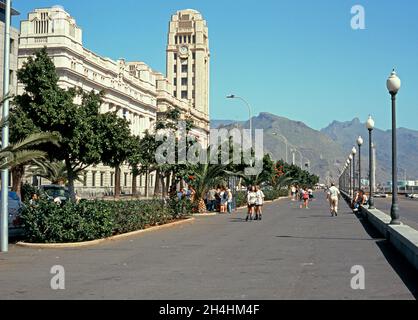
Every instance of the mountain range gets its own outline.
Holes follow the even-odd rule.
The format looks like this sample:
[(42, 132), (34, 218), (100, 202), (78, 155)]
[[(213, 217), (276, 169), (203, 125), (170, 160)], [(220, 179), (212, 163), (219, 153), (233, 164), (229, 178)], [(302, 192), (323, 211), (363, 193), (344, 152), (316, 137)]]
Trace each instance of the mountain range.
[[(325, 128), (319, 131), (311, 128), (302, 122), (263, 112), (252, 119), (253, 129), (264, 129), (264, 152), (270, 154), (274, 160), (285, 159), (290, 163), (294, 160), (297, 165), (305, 166), (309, 163), (309, 170), (320, 176), (322, 182), (338, 181), (339, 172), (347, 158), (358, 136), (363, 136), (364, 144), (362, 148), (362, 175), (365, 179), (368, 174), (368, 131), (365, 124), (360, 122), (358, 118), (345, 122), (335, 121)], [(404, 179), (404, 175), (409, 180), (418, 179), (418, 132), (410, 129), (400, 128), (398, 134), (399, 179)], [(377, 160), (376, 177), (377, 183), (385, 183), (390, 180), (391, 156), (391, 130), (385, 131), (375, 128), (374, 132), (374, 140), (376, 147), (376, 156)], [(236, 127), (249, 129), (249, 121), (238, 122), (231, 120), (211, 120), (211, 129), (220, 128), (232, 129)], [(292, 149), (297, 149), (297, 152), (292, 153)]]

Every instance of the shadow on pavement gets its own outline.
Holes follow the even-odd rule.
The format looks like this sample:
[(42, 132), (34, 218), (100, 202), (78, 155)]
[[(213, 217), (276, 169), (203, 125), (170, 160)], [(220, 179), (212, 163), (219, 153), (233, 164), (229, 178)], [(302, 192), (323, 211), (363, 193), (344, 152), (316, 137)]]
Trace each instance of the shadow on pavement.
[(363, 217), (360, 213), (355, 213), (358, 219), (366, 231), (373, 239), (378, 240), (376, 243), (377, 246), (381, 251), (388, 262), (398, 275), (410, 291), (414, 298), (418, 300), (418, 274), (415, 269), (404, 256), (401, 255), (386, 239), (382, 239), (381, 234), (370, 224)]
[(376, 241), (376, 239), (372, 239), (356, 238), (351, 238), (333, 237), (311, 237), (293, 236), (275, 236), (278, 238), (288, 238), (297, 239), (316, 240), (340, 240), (345, 241), (349, 240), (358, 241)]

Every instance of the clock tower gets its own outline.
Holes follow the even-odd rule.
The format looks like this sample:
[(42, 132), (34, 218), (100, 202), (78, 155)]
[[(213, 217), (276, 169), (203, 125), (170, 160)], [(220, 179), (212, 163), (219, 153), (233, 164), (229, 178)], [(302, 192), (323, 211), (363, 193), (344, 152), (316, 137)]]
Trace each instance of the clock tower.
[(209, 74), (210, 58), (208, 34), (208, 30), (206, 22), (198, 11), (190, 9), (186, 9), (177, 12), (171, 19), (169, 26), (167, 53), (167, 67), (166, 74), (168, 79), (173, 85), (173, 94), (177, 99), (186, 100), (191, 104), (193, 109), (204, 115), (208, 119), (209, 111)]

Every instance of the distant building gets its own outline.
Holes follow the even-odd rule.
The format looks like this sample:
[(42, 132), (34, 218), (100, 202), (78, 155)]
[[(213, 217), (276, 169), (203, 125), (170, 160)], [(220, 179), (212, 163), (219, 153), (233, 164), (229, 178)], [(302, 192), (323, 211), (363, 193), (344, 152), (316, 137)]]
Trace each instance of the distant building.
[[(15, 94), (17, 85), (17, 78), (16, 74), (18, 67), (17, 59), (18, 53), (18, 43), (19, 31), (11, 26), (10, 31), (10, 38), (11, 36), (10, 45), (10, 70), (9, 74), (10, 78), (10, 94)], [(4, 97), (3, 88), (3, 74), (4, 52), (4, 45), (5, 23), (5, 6), (4, 1), (0, 1), (0, 97)], [(11, 8), (11, 15), (16, 17), (20, 13)]]

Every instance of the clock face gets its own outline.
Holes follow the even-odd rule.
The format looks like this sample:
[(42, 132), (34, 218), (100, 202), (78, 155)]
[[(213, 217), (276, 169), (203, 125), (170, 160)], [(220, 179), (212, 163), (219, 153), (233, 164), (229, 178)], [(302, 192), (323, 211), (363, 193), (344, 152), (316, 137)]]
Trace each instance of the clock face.
[(188, 52), (188, 48), (186, 46), (182, 46), (181, 48), (180, 46), (180, 53), (183, 54), (187, 54)]

